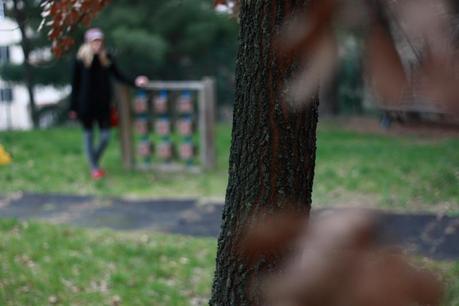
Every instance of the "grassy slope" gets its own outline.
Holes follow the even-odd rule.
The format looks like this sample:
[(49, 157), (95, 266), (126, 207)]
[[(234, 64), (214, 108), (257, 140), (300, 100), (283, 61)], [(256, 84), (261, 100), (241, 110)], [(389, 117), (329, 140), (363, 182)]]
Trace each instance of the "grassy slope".
[[(114, 301), (121, 299), (123, 305), (150, 305), (161, 306), (206, 305), (215, 261), (216, 242), (212, 240), (188, 238), (168, 235), (152, 234), (121, 234), (108, 231), (90, 231), (33, 223), (20, 223), (13, 221), (0, 221), (0, 305), (8, 306), (17, 305), (47, 305), (56, 300), (58, 305), (82, 305), (86, 306), (117, 305)], [(421, 261), (425, 265), (442, 272), (449, 287), (443, 306), (459, 306), (459, 263), (438, 263)]]
[(32, 223), (18, 223), (14, 221), (0, 221), (0, 305), (8, 306), (17, 305), (47, 305), (57, 299), (59, 305), (80, 305), (89, 306), (116, 305), (115, 300), (121, 299), (123, 305), (156, 305), (161, 306), (204, 305), (208, 298), (215, 259), (216, 242), (212, 240), (187, 238), (160, 234), (117, 234), (107, 231), (89, 231)]
[(82, 137), (78, 129), (56, 129), (44, 131), (0, 133), (0, 141), (13, 156), (15, 163), (7, 167), (0, 168), (0, 192), (26, 191), (110, 195), (163, 196), (183, 196), (222, 195), (225, 189), (226, 179), (225, 175), (227, 159), (224, 153), (229, 142), (229, 133), (227, 128), (220, 128), (219, 133), (218, 152), (218, 169), (204, 176), (188, 175), (178, 175), (132, 172), (125, 171), (120, 163), (119, 146), (116, 134), (112, 135), (115, 140), (109, 148), (103, 164), (109, 173), (109, 177), (105, 180), (95, 183), (89, 178), (87, 167), (82, 151)]
[(432, 205), (439, 205), (455, 210), (459, 209), (459, 139), (440, 140), (402, 137), (398, 138), (379, 135), (365, 135), (324, 128), (319, 135), (318, 144), (318, 155), (315, 190), (316, 201), (328, 203), (337, 198), (356, 200), (355, 193), (370, 195), (370, 199), (385, 207), (394, 207), (425, 208)]
[[(366, 135), (343, 131), (323, 123), (319, 128), (318, 152), (314, 198), (314, 204), (335, 204), (339, 203), (373, 205), (396, 208), (425, 209), (434, 206), (459, 210), (459, 139), (442, 140)], [(219, 125), (217, 132), (218, 169), (204, 175), (178, 175), (151, 173), (131, 173), (124, 171), (119, 162), (118, 143), (113, 142), (103, 163), (110, 174), (106, 180), (95, 183), (90, 180), (82, 154), (80, 133), (78, 129), (56, 129), (45, 131), (0, 133), (0, 141), (14, 157), (15, 161), (12, 165), (0, 168), (0, 193), (20, 191), (55, 192), (85, 194), (137, 196), (214, 196), (223, 198), (226, 189), (230, 130), (229, 126)]]

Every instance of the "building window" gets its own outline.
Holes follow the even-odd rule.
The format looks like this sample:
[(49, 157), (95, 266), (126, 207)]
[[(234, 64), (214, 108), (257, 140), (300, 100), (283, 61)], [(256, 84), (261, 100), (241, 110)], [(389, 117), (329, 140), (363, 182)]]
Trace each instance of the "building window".
[(0, 46), (0, 64), (7, 63), (10, 61), (10, 50), (8, 46)]
[(0, 103), (11, 103), (13, 100), (13, 93), (12, 88), (0, 88)]

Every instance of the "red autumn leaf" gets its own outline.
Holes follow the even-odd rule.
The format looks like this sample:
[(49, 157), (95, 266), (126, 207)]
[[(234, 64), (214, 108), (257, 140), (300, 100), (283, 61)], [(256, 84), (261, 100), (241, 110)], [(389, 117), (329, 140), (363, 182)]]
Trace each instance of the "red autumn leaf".
[(53, 25), (48, 36), (52, 43), (52, 49), (54, 54), (59, 57), (74, 44), (73, 40), (69, 38), (74, 30), (81, 23), (88, 27), (95, 17), (111, 0), (83, 0), (79, 1), (73, 0), (46, 0), (43, 4), (43, 8), (44, 24)]

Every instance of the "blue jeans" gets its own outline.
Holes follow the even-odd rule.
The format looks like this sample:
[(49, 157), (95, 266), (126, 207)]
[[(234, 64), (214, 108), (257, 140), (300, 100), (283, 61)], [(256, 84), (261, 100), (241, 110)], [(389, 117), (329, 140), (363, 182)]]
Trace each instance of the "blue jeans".
[(110, 137), (110, 129), (100, 129), (100, 136), (99, 142), (95, 147), (94, 142), (94, 133), (93, 129), (84, 129), (84, 148), (91, 170), (95, 170), (99, 169), (99, 164), (102, 157), (109, 143)]

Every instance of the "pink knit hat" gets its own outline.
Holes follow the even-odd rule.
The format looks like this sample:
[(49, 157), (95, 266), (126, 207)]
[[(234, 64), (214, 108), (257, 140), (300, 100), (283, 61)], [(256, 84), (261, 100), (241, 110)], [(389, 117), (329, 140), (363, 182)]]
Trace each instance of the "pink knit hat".
[(85, 41), (87, 42), (91, 42), (98, 39), (102, 40), (104, 39), (104, 35), (102, 31), (98, 28), (94, 28), (87, 30), (85, 34)]

